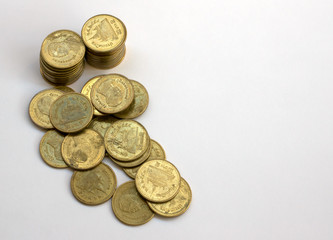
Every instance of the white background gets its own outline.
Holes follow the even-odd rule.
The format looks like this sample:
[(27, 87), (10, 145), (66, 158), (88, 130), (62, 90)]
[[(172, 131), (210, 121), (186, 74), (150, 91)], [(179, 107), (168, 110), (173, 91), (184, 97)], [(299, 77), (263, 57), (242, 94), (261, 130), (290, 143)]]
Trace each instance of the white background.
[[(1, 0), (0, 75), (1, 82), (0, 113), (0, 239), (212, 239), (235, 240), (333, 240), (333, 235), (333, 50), (333, 2), (329, 0), (154, 0), (128, 1), (97, 0), (17, 1)], [(182, 216), (172, 219), (157, 217), (144, 226), (130, 227), (122, 224), (113, 215), (110, 202), (94, 207), (82, 205), (72, 195), (70, 188), (71, 171), (49, 168), (40, 158), (38, 150), (39, 142), (44, 133), (30, 121), (28, 113), (29, 101), (36, 92), (50, 87), (39, 74), (39, 52), (42, 41), (50, 33), (59, 29), (69, 29), (79, 32), (85, 21), (92, 16), (101, 13), (113, 14), (123, 20), (128, 30), (126, 58), (119, 66), (111, 70), (103, 71), (87, 66), (83, 76), (71, 86), (78, 92), (87, 80), (96, 75), (113, 72), (123, 74), (144, 84), (150, 95), (150, 105), (144, 115), (137, 119), (146, 127), (151, 137), (161, 143), (167, 153), (167, 159), (176, 165), (184, 178), (190, 183), (193, 193), (193, 200), (189, 210)], [(130, 180), (120, 169), (107, 161), (115, 170), (119, 184)]]

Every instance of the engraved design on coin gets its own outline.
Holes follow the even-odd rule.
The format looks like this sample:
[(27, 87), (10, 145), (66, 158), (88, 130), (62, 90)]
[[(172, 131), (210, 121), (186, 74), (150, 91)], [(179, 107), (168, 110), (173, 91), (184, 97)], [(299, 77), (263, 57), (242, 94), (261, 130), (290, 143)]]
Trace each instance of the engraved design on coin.
[(156, 213), (163, 216), (168, 217), (173, 217), (178, 216), (184, 213), (188, 209), (191, 202), (192, 197), (192, 193), (190, 187), (186, 181), (182, 178), (181, 181), (180, 189), (176, 196), (174, 198), (167, 202), (163, 203), (159, 203), (147, 202), (150, 208)]
[(110, 199), (115, 191), (117, 183), (115, 174), (111, 168), (105, 164), (101, 163), (96, 167), (90, 170), (84, 171), (75, 171), (72, 177), (71, 182), (71, 189), (75, 197), (81, 202), (85, 204), (91, 205), (95, 205), (100, 204)]
[(165, 160), (150, 160), (152, 161), (145, 162), (138, 171), (136, 177), (135, 182), (138, 190), (143, 197), (150, 201), (155, 202), (163, 202), (167, 201), (171, 199), (176, 195), (179, 190), (180, 184), (180, 175), (176, 167), (169, 162)]
[(117, 119), (111, 116), (101, 116), (93, 119), (87, 128), (89, 128), (94, 130), (97, 132), (104, 138), (106, 132), (111, 125), (119, 119)]
[(112, 199), (112, 208), (115, 215), (120, 221), (126, 224), (131, 225), (140, 225), (148, 222), (153, 218), (154, 214), (148, 206), (145, 200), (140, 196), (135, 187), (134, 181), (129, 181), (119, 186), (114, 195)]

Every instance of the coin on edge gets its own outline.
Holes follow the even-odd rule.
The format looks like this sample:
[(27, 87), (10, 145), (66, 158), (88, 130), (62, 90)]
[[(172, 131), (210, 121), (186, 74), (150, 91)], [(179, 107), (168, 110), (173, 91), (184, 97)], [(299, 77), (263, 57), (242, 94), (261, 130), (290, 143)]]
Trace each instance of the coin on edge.
[[(165, 152), (161, 145), (157, 142), (156, 141), (151, 139), (151, 148), (152, 146), (151, 152), (147, 160), (146, 161), (157, 159), (161, 160), (165, 160), (166, 158)], [(138, 170), (141, 166), (140, 164), (139, 166), (133, 167), (124, 167), (123, 170), (128, 176), (134, 179), (136, 175)], [(115, 163), (117, 163), (116, 161)]]
[(67, 165), (75, 169), (81, 170), (85, 170), (90, 169), (98, 165), (103, 159), (105, 155), (105, 149), (103, 139), (98, 133), (93, 130), (89, 129), (85, 129), (78, 133), (68, 134), (65, 138), (63, 142), (61, 147), (61, 151), (63, 158)]
[(92, 169), (84, 171), (74, 171), (71, 180), (71, 188), (72, 192), (76, 199), (85, 204), (90, 205), (97, 205), (105, 202), (111, 198), (115, 191), (117, 184), (116, 175), (110, 167), (102, 163)]
[(50, 130), (45, 133), (40, 142), (39, 150), (42, 158), (49, 166), (56, 168), (66, 168), (68, 167), (66, 163), (65, 163), (61, 154), (61, 145), (65, 137), (63, 134), (55, 130)]
[(85, 96), (79, 93), (67, 93), (60, 97), (55, 101), (53, 103), (50, 108), (50, 118), (51, 122), (56, 129), (62, 132), (70, 133), (77, 132), (85, 128), (90, 122), (92, 118), (93, 114), (93, 108), (91, 103), (89, 99)]
[(30, 102), (29, 107), (29, 114), (31, 119), (34, 123), (40, 127), (47, 129), (51, 129), (54, 128), (50, 120), (50, 108), (51, 104), (61, 96), (64, 94), (63, 92), (55, 89), (47, 89), (42, 91), (41, 91), (34, 96)]
[[(95, 82), (100, 79), (101, 76), (96, 76), (87, 81), (85, 85), (83, 87), (81, 91), (81, 95), (82, 94), (86, 96), (90, 99), (90, 95), (92, 87)], [(96, 116), (102, 116), (106, 114), (102, 113), (99, 111), (94, 107), (94, 112), (92, 113)]]
[(115, 215), (119, 220), (125, 224), (135, 226), (144, 224), (151, 220), (154, 216), (153, 211), (149, 207), (146, 201), (141, 197), (136, 188), (134, 181), (130, 181), (125, 183), (118, 187), (112, 199), (112, 208)]
[(155, 203), (147, 201), (147, 202), (149, 206), (155, 213), (165, 217), (175, 217), (180, 215), (186, 212), (190, 205), (192, 198), (192, 194), (191, 189), (188, 183), (182, 178), (181, 179), (181, 183), (179, 191), (175, 197), (169, 201), (164, 203)]
[(91, 99), (92, 103), (96, 109), (103, 113), (111, 114), (119, 112), (127, 108), (132, 102), (134, 98), (134, 90), (132, 85), (128, 79), (124, 76), (117, 74), (110, 74), (108, 75), (101, 76), (99, 80), (94, 84), (91, 90)]
[(130, 119), (135, 118), (143, 114), (147, 108), (148, 106), (149, 100), (149, 96), (147, 91), (145, 87), (140, 83), (136, 81), (132, 80), (130, 80), (131, 84), (133, 85), (134, 93), (134, 99), (128, 108), (120, 112), (114, 114), (114, 116), (119, 117), (117, 118)]
[(132, 161), (138, 158), (144, 154), (148, 148), (150, 143), (150, 139), (148, 134), (145, 128), (139, 123), (133, 120), (120, 120), (113, 123), (107, 131), (104, 138), (106, 149), (109, 155), (117, 160), (124, 161)]
[(165, 160), (150, 160), (152, 161), (145, 162), (139, 169), (136, 176), (135, 181), (137, 189), (142, 196), (149, 201), (154, 202), (165, 202), (170, 200), (175, 197), (179, 190), (181, 177), (178, 170), (174, 165), (169, 162)]

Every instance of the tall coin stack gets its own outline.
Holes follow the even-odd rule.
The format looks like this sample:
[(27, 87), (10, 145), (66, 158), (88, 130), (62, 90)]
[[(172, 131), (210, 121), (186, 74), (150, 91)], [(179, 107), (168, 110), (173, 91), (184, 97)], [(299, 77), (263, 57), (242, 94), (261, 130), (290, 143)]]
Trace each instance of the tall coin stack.
[(84, 63), (85, 47), (81, 38), (78, 34), (72, 31), (68, 30), (58, 30), (48, 35), (44, 40), (41, 47), (40, 56), (40, 72), (44, 79), (56, 85), (65, 85), (70, 84), (74, 82), (82, 75), (84, 68)]
[(117, 18), (113, 16), (105, 14), (100, 14), (102, 15), (97, 15), (87, 20), (83, 26), (81, 33), (83, 41), (86, 47), (86, 60), (91, 66), (102, 69), (107, 69), (112, 68), (116, 66), (123, 60), (126, 51), (125, 42), (127, 34), (126, 28), (123, 22)]

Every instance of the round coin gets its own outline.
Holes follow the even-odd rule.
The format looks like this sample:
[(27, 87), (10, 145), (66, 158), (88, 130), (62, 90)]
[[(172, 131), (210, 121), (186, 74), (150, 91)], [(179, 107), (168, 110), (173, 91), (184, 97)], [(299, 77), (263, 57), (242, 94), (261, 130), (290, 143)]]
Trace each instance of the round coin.
[(135, 118), (143, 114), (147, 108), (148, 107), (149, 99), (148, 93), (146, 89), (143, 85), (136, 81), (132, 80), (130, 80), (134, 90), (134, 99), (128, 108), (122, 111), (115, 114), (114, 115), (119, 118), (130, 119)]
[(54, 127), (53, 126), (50, 120), (50, 107), (53, 102), (57, 99), (64, 94), (63, 92), (55, 89), (48, 89), (40, 92), (35, 95), (32, 99), (29, 105), (29, 113), (30, 117), (34, 123), (40, 127), (48, 129), (52, 129)]
[(153, 211), (149, 207), (146, 201), (141, 197), (136, 188), (134, 181), (130, 181), (125, 183), (118, 187), (112, 199), (112, 208), (115, 215), (120, 221), (128, 225), (136, 226), (144, 224), (151, 220), (154, 216)]
[(169, 162), (165, 160), (151, 160), (143, 164), (138, 171), (136, 176), (135, 181), (137, 189), (142, 196), (149, 201), (154, 202), (165, 202), (170, 200), (175, 197), (179, 190), (181, 177), (177, 169), (174, 165)]
[(107, 131), (104, 138), (106, 149), (110, 156), (120, 161), (132, 161), (138, 158), (144, 154), (148, 148), (150, 143), (150, 139), (148, 134), (145, 128), (139, 123), (133, 120), (120, 120), (113, 123)]
[(90, 129), (86, 129), (81, 132), (67, 135), (64, 140), (61, 147), (61, 151), (63, 158), (67, 165), (74, 169), (83, 170), (90, 169), (96, 166), (103, 160), (105, 153), (105, 149), (103, 139), (98, 133)]
[(41, 140), (39, 148), (40, 154), (42, 158), (49, 166), (57, 168), (64, 168), (68, 167), (64, 161), (61, 154), (61, 145), (63, 141), (65, 136), (59, 132), (55, 130), (48, 130), (44, 135)]
[(180, 215), (186, 212), (190, 205), (192, 197), (192, 194), (191, 189), (188, 183), (182, 178), (181, 179), (181, 183), (179, 191), (175, 197), (169, 201), (164, 203), (159, 203), (147, 202), (149, 206), (155, 213), (165, 217), (175, 217)]
[(104, 138), (106, 132), (111, 125), (112, 124), (116, 121), (118, 121), (119, 120), (109, 115), (106, 116), (103, 116), (97, 117), (93, 119), (92, 120), (87, 128), (95, 130), (97, 132)]
[(126, 28), (122, 21), (115, 17), (110, 15), (104, 14), (94, 16), (87, 20), (82, 29), (81, 33), (84, 44), (92, 51), (101, 53), (105, 53), (115, 51), (123, 45), (126, 39), (127, 33)]
[(121, 75), (117, 74), (110, 74), (108, 75), (101, 76), (99, 80), (94, 84), (91, 90), (91, 100), (94, 106), (101, 112), (110, 114), (119, 112), (127, 108), (132, 102), (134, 98), (134, 92), (133, 87), (129, 80), (125, 77)]
[(97, 205), (105, 202), (111, 198), (115, 191), (117, 184), (116, 176), (112, 169), (108, 166), (102, 163), (92, 169), (84, 171), (74, 171), (71, 180), (71, 189), (74, 196), (81, 202), (88, 205)]
[(58, 30), (48, 35), (43, 42), (41, 48), (41, 56), (44, 61), (49, 65), (54, 68), (59, 68), (59, 69), (72, 67), (78, 64), (83, 60), (85, 53), (85, 47), (83, 42), (78, 34), (72, 31), (68, 30)]
[[(157, 142), (156, 141), (151, 139), (151, 152), (147, 160), (146, 161), (158, 159), (161, 160), (165, 160), (166, 158), (165, 152), (161, 145)], [(130, 177), (134, 179), (136, 175), (138, 170), (141, 166), (142, 165), (138, 165), (140, 166), (123, 168), (124, 172)], [(116, 163), (118, 162), (113, 161)]]
[[(85, 85), (83, 87), (81, 91), (81, 95), (82, 94), (86, 96), (90, 99), (90, 95), (92, 87), (95, 82), (100, 79), (101, 76), (97, 76), (95, 77), (94, 77), (87, 81)], [(94, 112), (92, 113), (96, 116), (102, 116), (106, 114), (102, 113), (99, 111), (94, 107)]]
[(85, 128), (90, 122), (92, 118), (93, 114), (93, 108), (91, 103), (87, 97), (81, 94), (77, 93), (67, 93), (60, 97), (51, 105), (50, 112), (50, 118), (51, 122), (56, 129), (62, 132), (70, 133), (77, 132)]

